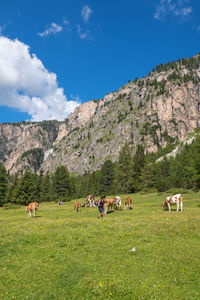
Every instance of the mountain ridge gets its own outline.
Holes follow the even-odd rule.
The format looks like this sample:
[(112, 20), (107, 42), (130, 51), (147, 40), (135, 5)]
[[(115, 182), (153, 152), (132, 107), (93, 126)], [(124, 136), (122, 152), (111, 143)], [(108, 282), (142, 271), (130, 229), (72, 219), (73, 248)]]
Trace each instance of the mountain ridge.
[(42, 169), (46, 172), (54, 172), (57, 166), (61, 164), (67, 167), (70, 172), (84, 174), (90, 171), (94, 171), (100, 168), (106, 159), (117, 160), (120, 151), (125, 142), (129, 143), (134, 154), (138, 144), (142, 144), (147, 152), (156, 152), (159, 147), (164, 147), (169, 143), (173, 143), (184, 140), (194, 129), (199, 127), (200, 81), (200, 54), (188, 59), (184, 59), (158, 66), (145, 77), (129, 82), (116, 91), (108, 94), (102, 99), (89, 101), (76, 108), (64, 122), (53, 121), (33, 122), (24, 122), (12, 124), (0, 124), (0, 158), (12, 175), (16, 172), (23, 173), (28, 166), (32, 171), (37, 172)]

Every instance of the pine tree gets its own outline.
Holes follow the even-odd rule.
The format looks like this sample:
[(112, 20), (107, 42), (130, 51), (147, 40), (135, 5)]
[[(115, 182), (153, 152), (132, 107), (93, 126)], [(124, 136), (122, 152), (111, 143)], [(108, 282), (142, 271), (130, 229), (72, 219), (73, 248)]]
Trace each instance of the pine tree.
[(130, 148), (128, 144), (129, 143), (125, 143), (119, 154), (119, 157), (118, 162), (116, 166), (115, 177), (115, 186), (116, 190), (120, 193), (129, 193), (134, 191), (133, 188), (133, 160)]
[(8, 179), (5, 168), (3, 164), (4, 163), (0, 163), (0, 206), (2, 206), (6, 201), (6, 196), (8, 185)]
[(140, 182), (141, 180), (141, 189), (145, 191), (147, 191), (147, 190), (155, 187), (155, 179), (156, 181), (155, 174), (155, 165), (153, 161), (152, 161), (147, 157), (146, 156), (145, 163), (142, 170), (141, 171)]
[(112, 194), (113, 190), (114, 174), (114, 165), (111, 160), (106, 160), (103, 165), (101, 169), (100, 176), (100, 183), (99, 190), (100, 194), (104, 194), (107, 195)]
[(143, 169), (145, 163), (145, 159), (144, 148), (142, 145), (138, 145), (136, 151), (136, 152), (133, 159), (133, 170), (134, 176), (133, 174), (134, 181), (133, 186), (135, 191), (139, 191), (141, 188), (141, 173)]
[(170, 187), (169, 180), (170, 182), (169, 164), (170, 164), (168, 160), (165, 157), (162, 162), (156, 164), (155, 169), (155, 174), (156, 182), (155, 184), (158, 191), (161, 192), (165, 191)]
[(62, 198), (63, 201), (69, 201), (71, 198), (70, 184), (69, 173), (67, 169), (63, 166), (58, 166), (53, 176), (52, 183), (53, 194), (54, 200), (58, 200), (58, 199)]
[(40, 198), (41, 202), (48, 202), (54, 200), (52, 199), (51, 186), (51, 182), (49, 174), (46, 174), (42, 179), (42, 181), (40, 187)]
[(193, 147), (194, 149), (192, 157), (193, 157), (192, 165), (193, 169), (195, 169), (194, 175), (193, 176), (193, 180), (195, 183), (195, 187), (199, 189), (200, 187), (200, 137), (199, 135), (196, 139), (195, 144), (194, 142), (194, 147)]
[(15, 189), (18, 183), (18, 175), (16, 172), (12, 178), (11, 176), (10, 182), (8, 186), (8, 189), (6, 202), (8, 202), (12, 203), (13, 201), (13, 192)]
[(38, 180), (38, 176), (36, 174), (32, 174), (30, 171), (26, 170), (24, 174), (20, 179), (17, 184), (13, 192), (13, 198), (12, 198), (14, 203), (19, 204), (27, 205), (28, 203), (36, 201), (39, 202)]

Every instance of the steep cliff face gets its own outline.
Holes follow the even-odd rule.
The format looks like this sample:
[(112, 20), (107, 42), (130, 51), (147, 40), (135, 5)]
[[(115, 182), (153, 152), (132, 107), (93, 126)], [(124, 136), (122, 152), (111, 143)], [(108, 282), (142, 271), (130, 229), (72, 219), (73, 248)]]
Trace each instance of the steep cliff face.
[(35, 172), (39, 169), (41, 164), (43, 160), (44, 152), (50, 147), (57, 136), (59, 126), (58, 122), (24, 123), (6, 124), (0, 124), (0, 158), (4, 163), (7, 170), (12, 174), (16, 172), (23, 173), (27, 167), (31, 169), (31, 171)]
[[(67, 166), (70, 172), (81, 173), (96, 170), (104, 163), (105, 159), (116, 161), (120, 150), (126, 141), (131, 145), (134, 154), (137, 144), (143, 144), (147, 152), (156, 152), (160, 146), (166, 146), (166, 144), (184, 140), (193, 130), (199, 126), (200, 82), (200, 54), (196, 57), (159, 66), (146, 77), (127, 84), (115, 92), (107, 95), (102, 99), (88, 102), (83, 104), (74, 111), (65, 122), (56, 123), (52, 128), (42, 129), (41, 123), (20, 125), (0, 125), (0, 158), (4, 160), (6, 166), (12, 173), (18, 170), (22, 170), (30, 164), (33, 154), (38, 160), (38, 165), (33, 167), (37, 171), (40, 167), (45, 171), (54, 171), (59, 164)], [(36, 149), (34, 153), (29, 153), (32, 149)], [(39, 161), (40, 151), (42, 156)]]

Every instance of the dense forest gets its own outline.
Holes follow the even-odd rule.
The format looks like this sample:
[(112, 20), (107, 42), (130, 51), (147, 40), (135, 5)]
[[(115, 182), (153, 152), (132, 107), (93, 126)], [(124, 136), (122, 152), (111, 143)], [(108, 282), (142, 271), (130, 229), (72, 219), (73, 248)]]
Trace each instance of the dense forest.
[(33, 201), (43, 202), (60, 200), (67, 201), (77, 198), (85, 197), (89, 194), (93, 194), (98, 197), (101, 194), (112, 195), (133, 193), (141, 191), (146, 192), (154, 191), (163, 192), (172, 189), (177, 189), (181, 192), (184, 189), (190, 189), (198, 191), (200, 188), (200, 137), (198, 134), (191, 144), (185, 144), (179, 153), (174, 157), (166, 158), (164, 155), (162, 160), (158, 162), (157, 158), (165, 154), (175, 146), (170, 144), (165, 148), (161, 148), (157, 154), (145, 154), (144, 149), (141, 145), (137, 145), (137, 150), (134, 156), (132, 156), (130, 146), (127, 142), (122, 148), (116, 163), (114, 163), (110, 160), (106, 160), (101, 169), (95, 172), (86, 174), (82, 176), (69, 173), (65, 166), (58, 166), (55, 172), (51, 174), (45, 174), (42, 170), (39, 175), (31, 173), (28, 169), (25, 171), (24, 175), (20, 177), (16, 174), (12, 177), (7, 174), (4, 165), (0, 162), (0, 206), (8, 205), (8, 203), (25, 205)]

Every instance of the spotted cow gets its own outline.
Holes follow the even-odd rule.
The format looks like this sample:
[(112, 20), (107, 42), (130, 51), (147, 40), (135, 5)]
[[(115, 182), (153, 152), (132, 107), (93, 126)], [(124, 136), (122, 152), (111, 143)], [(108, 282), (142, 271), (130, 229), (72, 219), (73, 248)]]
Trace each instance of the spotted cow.
[(117, 195), (114, 199), (114, 208), (118, 210), (118, 209), (122, 210), (121, 205), (122, 207), (122, 202), (120, 197), (118, 196)]
[(127, 210), (131, 208), (132, 200), (130, 197), (127, 197), (125, 200), (125, 207)]
[(88, 196), (87, 196), (86, 200), (86, 204), (89, 204), (89, 207), (95, 207), (94, 199), (94, 195), (90, 195)]
[(163, 209), (167, 209), (167, 207), (170, 213), (171, 209), (171, 205), (175, 205), (176, 204), (177, 209), (175, 210), (179, 211), (179, 205), (182, 212), (183, 208), (183, 198), (182, 194), (175, 194), (177, 195), (167, 197), (162, 206), (163, 206)]

